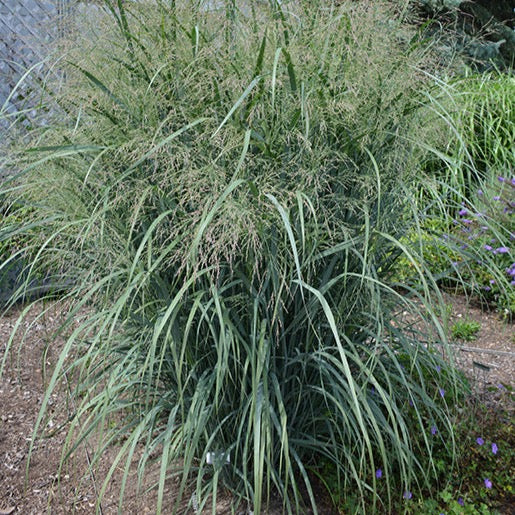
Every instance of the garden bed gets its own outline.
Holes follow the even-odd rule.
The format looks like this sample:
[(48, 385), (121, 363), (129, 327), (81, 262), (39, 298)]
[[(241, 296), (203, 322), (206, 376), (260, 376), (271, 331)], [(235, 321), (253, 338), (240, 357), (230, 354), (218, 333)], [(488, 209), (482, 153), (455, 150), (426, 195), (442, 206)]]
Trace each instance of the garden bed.
[[(60, 339), (51, 339), (54, 328), (66, 313), (66, 307), (54, 308), (38, 319), (40, 305), (36, 304), (23, 321), (23, 329), (28, 329), (24, 344), (16, 347), (7, 360), (5, 372), (0, 382), (0, 404), (2, 408), (0, 417), (0, 513), (40, 514), (47, 511), (53, 513), (93, 513), (98, 493), (121, 444), (110, 445), (98, 466), (92, 471), (89, 466), (93, 453), (94, 440), (77, 448), (59, 476), (59, 465), (66, 436), (66, 419), (74, 411), (74, 403), (68, 392), (74, 387), (65, 379), (52, 395), (45, 431), (51, 436), (37, 442), (33, 452), (27, 482), (25, 483), (26, 466), (33, 429), (44, 393), (44, 388), (63, 343)], [(496, 312), (484, 312), (478, 307), (470, 306), (463, 296), (445, 296), (446, 303), (453, 306), (448, 327), (463, 320), (478, 321), (481, 327), (474, 341), (456, 343), (472, 350), (463, 350), (458, 353), (458, 363), (472, 381), (475, 388), (475, 396), (490, 409), (509, 417), (513, 414), (512, 396), (505, 393), (513, 387), (514, 367), (513, 343), (515, 335), (513, 324), (504, 323)], [(159, 477), (159, 462), (146, 470), (142, 490), (137, 492), (137, 461), (136, 459), (127, 482), (123, 513), (155, 513), (157, 491), (144, 492)], [(123, 463), (110, 482), (102, 501), (101, 512), (105, 514), (117, 512), (123, 473)], [(0, 319), (1, 357), (21, 310), (16, 308)], [(172, 507), (176, 486), (170, 482), (165, 491), (165, 514)], [(217, 513), (231, 513), (229, 504), (219, 499)], [(318, 491), (321, 501), (327, 497), (326, 492)], [(330, 513), (330, 508), (322, 508), (321, 513)], [(42, 372), (43, 364), (46, 371), (45, 378)], [(188, 510), (183, 506), (181, 513)]]

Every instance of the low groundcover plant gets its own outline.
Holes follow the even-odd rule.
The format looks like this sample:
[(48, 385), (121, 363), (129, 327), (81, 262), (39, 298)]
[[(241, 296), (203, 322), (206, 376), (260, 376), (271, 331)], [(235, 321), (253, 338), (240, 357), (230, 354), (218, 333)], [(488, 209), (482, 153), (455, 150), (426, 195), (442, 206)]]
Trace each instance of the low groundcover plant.
[[(239, 10), (230, 2), (218, 13), (183, 4), (105, 2), (96, 22), (60, 61), (67, 76), (59, 91), (47, 86), (60, 111), (26, 137), (30, 150), (10, 151), (20, 174), (4, 185), (8, 195), (30, 213), (27, 245), (31, 271), (52, 270), (68, 288), (61, 296), (70, 301), (68, 326), (83, 309), (88, 314), (70, 333), (47, 392), (36, 429), (40, 428), (51, 390), (66, 367), (76, 380), (77, 413), (70, 426), (69, 453), (96, 428), (105, 430), (105, 446), (117, 438), (124, 442), (103, 486), (124, 459), (126, 474), (140, 441), (146, 448), (137, 465), (141, 477), (155, 454), (159, 454), (158, 512), (165, 502), (176, 509), (193, 488), (201, 510), (210, 501), (214, 512), (221, 487), (232, 490), (235, 502), (247, 500), (257, 514), (276, 498), (286, 512), (299, 512), (307, 503), (317, 510), (313, 479), (328, 466), (345, 501), (360, 511), (389, 511), (394, 503), (407, 502), (436, 478), (434, 449), (453, 459), (454, 448), (450, 407), (461, 385), (452, 367), (433, 347), (430, 325), (445, 339), (435, 317), (429, 318), (427, 335), (403, 328), (398, 313), (432, 313), (429, 294), (435, 285), (423, 264), (416, 264), (422, 286), (415, 302), (388, 283), (399, 254), (419, 263), (400, 239), (417, 222), (413, 199), (425, 150), (416, 142), (438, 137), (437, 127), (428, 117), (421, 91), (430, 85), (420, 66), (431, 57), (421, 42), (398, 22), (390, 23), (382, 5), (335, 5), (331, 2), (292, 2)], [(165, 480), (180, 477), (175, 499), (164, 499)], [(93, 466), (103, 452), (100, 444)], [(64, 359), (73, 350), (72, 364)]]

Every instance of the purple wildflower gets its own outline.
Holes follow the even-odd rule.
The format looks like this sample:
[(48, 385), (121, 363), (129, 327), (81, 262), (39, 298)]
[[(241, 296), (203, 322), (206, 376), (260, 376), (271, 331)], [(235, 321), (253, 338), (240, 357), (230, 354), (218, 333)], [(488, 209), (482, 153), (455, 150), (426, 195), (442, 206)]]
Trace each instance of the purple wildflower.
[(497, 454), (498, 450), (498, 446), (494, 443), (492, 443), (491, 450), (492, 448), (492, 452), (494, 455)]
[(487, 244), (485, 244), (484, 247), (484, 249), (488, 251), (492, 251), (493, 250), (492, 246), (491, 246)]
[(500, 196), (494, 196), (493, 199), (494, 201), (498, 201), (500, 200)]
[(515, 178), (514, 176), (511, 180), (511, 185), (514, 186), (515, 186)]
[(436, 368), (437, 373), (440, 373), (441, 372), (441, 368), (440, 365), (436, 365), (435, 370)]
[(375, 475), (377, 479), (383, 478), (382, 477), (383, 473), (381, 468), (380, 468), (376, 470)]
[(477, 192), (478, 196), (483, 196), (483, 191), (480, 189), (479, 188)]
[(464, 218), (463, 220), (462, 218), (462, 223), (467, 224), (467, 225), (472, 223), (472, 220)]
[(491, 291), (491, 287), (487, 286), (486, 286), (482, 288), (484, 289), (483, 290), (488, 292)]
[(495, 285), (495, 280), (494, 279), (490, 279), (489, 283), (493, 285), (494, 283)]
[(506, 254), (510, 252), (510, 250), (508, 247), (502, 246), (503, 247), (498, 247), (498, 248), (494, 250), (494, 254)]
[(481, 446), (485, 443), (484, 442), (483, 438), (479, 437), (476, 440), (477, 444)]
[(467, 214), (468, 212), (468, 210), (464, 208), (463, 208), (457, 213), (461, 216), (463, 216)]
[(437, 428), (434, 424), (431, 428), (431, 433), (433, 436), (437, 434)]
[(439, 388), (439, 393), (442, 398), (444, 398), (445, 394), (445, 390), (443, 388)]
[(504, 182), (507, 180), (503, 177), (501, 176), (498, 176), (498, 181), (500, 182)]
[(459, 497), (457, 502), (459, 502), (457, 503), (461, 506), (464, 506), (465, 502), (464, 504), (464, 499), (461, 497)]
[(412, 493), (409, 491), (405, 491), (403, 495), (403, 498), (408, 500), (412, 498)]
[(487, 489), (491, 489), (492, 487), (492, 483), (489, 478), (485, 478), (484, 481), (484, 483)]
[(515, 280), (512, 280), (510, 283), (510, 285), (515, 286)]

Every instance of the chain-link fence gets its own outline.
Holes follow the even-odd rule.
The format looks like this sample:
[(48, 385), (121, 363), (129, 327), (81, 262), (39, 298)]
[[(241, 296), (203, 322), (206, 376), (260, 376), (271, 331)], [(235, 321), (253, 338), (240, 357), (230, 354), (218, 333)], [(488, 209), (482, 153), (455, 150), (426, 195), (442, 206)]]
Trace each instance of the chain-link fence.
[(37, 77), (37, 65), (47, 58), (53, 49), (53, 44), (63, 32), (71, 7), (72, 0), (0, 0), (0, 108), (4, 116), (3, 125), (8, 124), (5, 115), (16, 110), (30, 108), (31, 96), (37, 88), (38, 81), (29, 79), (19, 83), (27, 70), (36, 67), (33, 77)]

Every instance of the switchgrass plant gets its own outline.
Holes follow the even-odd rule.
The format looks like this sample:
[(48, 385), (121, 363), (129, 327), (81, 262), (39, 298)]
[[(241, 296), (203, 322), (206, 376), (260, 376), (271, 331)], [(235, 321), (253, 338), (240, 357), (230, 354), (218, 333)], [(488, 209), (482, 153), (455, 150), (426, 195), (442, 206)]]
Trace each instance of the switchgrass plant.
[[(415, 202), (426, 148), (438, 135), (438, 127), (427, 115), (425, 90), (430, 79), (420, 70), (431, 62), (431, 52), (381, 5), (324, 2), (252, 3), (239, 9), (235, 3), (194, 5), (187, 2), (115, 3), (106, 0), (92, 27), (81, 32), (63, 60), (67, 80), (57, 96), (49, 86), (49, 94), (61, 109), (50, 124), (35, 128), (27, 138), (28, 148), (9, 151), (21, 173), (3, 185), (6, 195), (28, 211), (23, 227), (31, 274), (43, 269), (64, 286), (69, 312), (60, 332), (69, 334), (50, 381), (34, 432), (40, 433), (51, 392), (64, 372), (75, 378), (78, 410), (70, 423), (65, 458), (96, 431), (104, 436), (91, 462), (94, 468), (106, 447), (123, 442), (102, 487), (102, 495), (116, 469), (122, 467), (121, 505), (132, 460), (136, 459), (140, 481), (158, 455), (157, 512), (179, 510), (183, 498), (214, 513), (221, 490), (230, 489), (235, 503), (246, 501), (256, 514), (276, 503), (284, 512), (301, 512), (310, 504), (316, 512), (318, 478), (331, 469), (333, 489), (354, 512), (384, 512), (406, 503), (439, 477), (434, 453), (443, 454), (450, 467), (455, 460), (451, 408), (464, 385), (433, 342), (446, 343), (433, 306), (435, 284), (423, 260), (400, 239), (418, 224)], [(419, 288), (391, 286), (393, 266), (402, 254), (417, 269)], [(179, 478), (173, 499), (165, 498), (165, 485), (171, 477)], [(402, 312), (422, 321), (415, 329), (402, 323)]]

